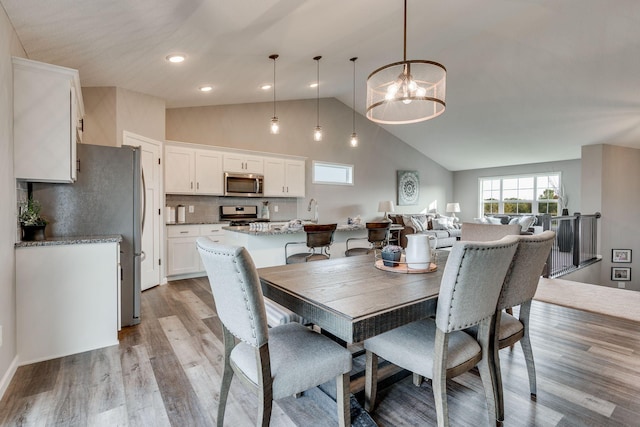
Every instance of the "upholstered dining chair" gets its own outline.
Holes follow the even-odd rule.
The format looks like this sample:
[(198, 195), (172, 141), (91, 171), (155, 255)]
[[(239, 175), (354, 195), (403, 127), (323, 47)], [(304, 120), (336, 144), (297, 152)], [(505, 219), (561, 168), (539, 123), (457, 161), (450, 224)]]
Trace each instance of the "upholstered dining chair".
[(224, 346), (224, 367), (217, 418), (217, 427), (223, 426), (225, 409), (231, 382), (234, 374), (247, 386), (257, 394), (259, 407), (257, 421), (257, 426), (269, 426), (273, 401), (297, 394), (335, 378), (337, 387), (336, 399), (340, 426), (350, 426), (350, 399), (349, 388), (352, 357), (349, 351), (330, 339), (295, 322), (268, 329), (262, 291), (257, 271), (251, 257), (244, 247), (220, 245), (207, 238), (199, 238), (196, 243), (208, 276), (218, 315), (222, 323)]
[[(499, 241), (489, 242), (455, 242), (444, 268), (435, 319), (428, 318), (411, 323), (366, 340), (364, 344), (366, 353), (365, 390), (365, 409), (369, 411), (374, 409), (376, 397), (378, 357), (425, 377), (431, 378), (437, 416), (438, 426), (449, 426), (446, 392), (446, 379), (454, 377), (478, 366), (485, 391), (490, 424), (496, 421), (495, 391), (493, 365), (490, 358), (490, 334), (498, 298), (507, 272), (517, 247), (517, 236), (507, 236)], [(479, 324), (477, 340), (463, 332), (464, 328)]]
[[(333, 242), (334, 233), (337, 228), (337, 224), (308, 224), (303, 226), (306, 236), (306, 242), (289, 242), (285, 244), (285, 254), (286, 264), (290, 264), (329, 259), (330, 257), (330, 247)], [(307, 252), (300, 252), (289, 255), (288, 250), (289, 246), (294, 245), (300, 245), (305, 243), (309, 251)]]
[[(367, 238), (358, 237), (360, 238), (350, 238), (346, 240), (346, 247), (345, 256), (353, 256), (369, 254), (373, 249), (381, 249), (388, 240), (388, 235), (391, 224), (390, 222), (367, 222), (365, 226), (367, 230)], [(357, 247), (349, 248), (350, 242), (366, 239), (369, 243), (369, 247)]]
[[(497, 341), (493, 343), (496, 380), (496, 412), (499, 420), (504, 420), (504, 405), (500, 364), (498, 350), (511, 346), (519, 340), (524, 354), (529, 380), (531, 400), (537, 400), (536, 374), (532, 348), (529, 335), (529, 319), (532, 300), (536, 292), (539, 280), (550, 253), (556, 234), (552, 231), (545, 231), (536, 235), (524, 235), (518, 236), (519, 243), (500, 295), (498, 300), (495, 327), (495, 337)], [(504, 310), (520, 305), (518, 319)]]

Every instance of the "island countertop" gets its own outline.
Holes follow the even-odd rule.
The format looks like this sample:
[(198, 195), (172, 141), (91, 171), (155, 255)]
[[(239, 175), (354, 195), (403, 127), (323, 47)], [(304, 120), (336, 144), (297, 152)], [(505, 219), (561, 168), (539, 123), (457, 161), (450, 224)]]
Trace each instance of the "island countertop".
[[(271, 236), (304, 233), (304, 229), (302, 227), (293, 229), (273, 225), (267, 230), (253, 230), (248, 226), (225, 226), (221, 228), (225, 230), (255, 236)], [(338, 224), (336, 231), (339, 232), (349, 232), (365, 230), (365, 226), (361, 224), (356, 225)]]
[(37, 241), (21, 241), (15, 243), (15, 248), (43, 246), (73, 245), (82, 244), (109, 243), (118, 243), (122, 242), (122, 235), (97, 235), (95, 236), (80, 236), (58, 237), (49, 237), (45, 240)]

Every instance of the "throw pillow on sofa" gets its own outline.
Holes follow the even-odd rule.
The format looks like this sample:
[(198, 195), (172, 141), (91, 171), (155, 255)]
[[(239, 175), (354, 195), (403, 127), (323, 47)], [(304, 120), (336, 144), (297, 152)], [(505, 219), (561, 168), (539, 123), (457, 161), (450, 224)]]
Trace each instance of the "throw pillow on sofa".
[(424, 224), (425, 223), (418, 218), (419, 217), (412, 216), (411, 218), (411, 222), (417, 233), (424, 231), (425, 229)]
[(512, 218), (509, 222), (509, 224), (519, 224), (521, 225), (521, 229), (524, 233), (525, 232), (536, 223), (537, 219), (535, 216), (529, 215), (524, 215), (526, 216), (516, 217)]

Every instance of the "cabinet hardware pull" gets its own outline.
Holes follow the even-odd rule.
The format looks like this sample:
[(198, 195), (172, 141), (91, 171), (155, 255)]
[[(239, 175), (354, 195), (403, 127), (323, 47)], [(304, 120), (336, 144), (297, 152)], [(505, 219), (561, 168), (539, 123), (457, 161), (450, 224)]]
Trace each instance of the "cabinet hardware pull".
[(196, 189), (197, 188), (199, 191), (199, 183), (198, 181)]
[(187, 234), (190, 232), (186, 231), (180, 231), (180, 234)]
[(190, 188), (193, 189), (193, 182), (190, 183)]

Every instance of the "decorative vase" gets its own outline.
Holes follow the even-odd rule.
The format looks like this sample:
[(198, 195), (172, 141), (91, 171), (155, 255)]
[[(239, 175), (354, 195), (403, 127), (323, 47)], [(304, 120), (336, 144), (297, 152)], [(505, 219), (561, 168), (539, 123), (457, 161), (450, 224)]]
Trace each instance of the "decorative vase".
[[(571, 220), (561, 220), (557, 232), (557, 237), (558, 248), (560, 252), (569, 252), (572, 250), (573, 238), (573, 234)], [(562, 216), (569, 216), (568, 209), (562, 209)]]
[(45, 229), (46, 225), (21, 225), (22, 232), (22, 236), (21, 241), (41, 241), (45, 240)]
[(384, 252), (384, 250), (381, 254), (383, 261), (383, 265), (387, 267), (393, 267), (397, 266), (401, 258), (401, 252)]
[(405, 250), (405, 258), (408, 268), (413, 269), (427, 269), (431, 261), (431, 256), (432, 246), (431, 241), (435, 239), (435, 237), (424, 234), (407, 234), (407, 246)]

